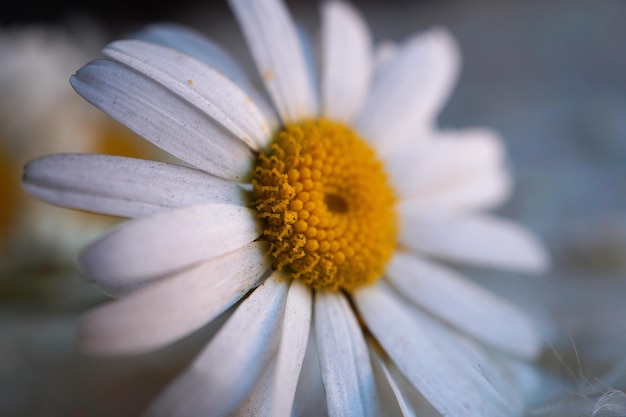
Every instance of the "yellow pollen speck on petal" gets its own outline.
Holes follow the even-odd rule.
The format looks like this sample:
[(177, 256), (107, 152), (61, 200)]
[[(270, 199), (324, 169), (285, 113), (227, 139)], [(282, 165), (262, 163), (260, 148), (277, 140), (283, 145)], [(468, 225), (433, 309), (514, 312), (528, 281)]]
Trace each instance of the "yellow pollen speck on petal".
[(268, 70), (263, 71), (262, 76), (263, 80), (268, 81), (272, 79), (274, 75), (273, 71), (268, 69)]
[(191, 79), (189, 79), (188, 82), (189, 85), (192, 86), (194, 85), (194, 81)]
[(270, 242), (270, 254), (275, 269), (285, 271), (291, 278), (300, 279), (314, 288), (351, 291), (359, 286), (375, 282), (381, 275), (395, 248), (397, 231), (397, 217), (395, 209), (395, 198), (382, 164), (376, 157), (374, 151), (347, 126), (323, 119), (286, 124), (276, 135), (266, 151), (259, 155), (253, 173), (251, 201), (264, 225), (263, 238)]

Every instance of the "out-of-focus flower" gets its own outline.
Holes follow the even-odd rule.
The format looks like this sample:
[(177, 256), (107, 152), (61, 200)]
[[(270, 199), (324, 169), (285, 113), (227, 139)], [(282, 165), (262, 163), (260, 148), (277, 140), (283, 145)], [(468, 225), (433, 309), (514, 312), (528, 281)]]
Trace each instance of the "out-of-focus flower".
[(43, 204), (24, 193), (20, 186), (22, 167), (28, 160), (47, 154), (62, 151), (111, 153), (138, 156), (157, 156), (155, 152), (136, 138), (133, 133), (106, 115), (85, 105), (68, 84), (67, 79), (77, 66), (98, 55), (98, 46), (105, 40), (104, 33), (93, 21), (85, 22), (77, 20), (67, 27), (41, 26), (8, 27), (0, 31), (0, 184), (2, 192), (2, 203), (0, 207), (0, 260), (10, 263), (12, 258), (26, 257), (31, 261), (36, 256), (49, 257), (73, 258), (77, 249), (113, 223), (112, 219), (85, 213), (71, 212)]
[(98, 354), (128, 354), (152, 350), (174, 342), (228, 312), (232, 314), (193, 363), (151, 406), (150, 416), (285, 415), (298, 414), (342, 416), (390, 415), (503, 416), (523, 413), (524, 361), (535, 357), (543, 347), (534, 325), (524, 312), (461, 277), (434, 259), (537, 273), (548, 265), (541, 243), (521, 226), (482, 212), (498, 206), (511, 192), (500, 138), (490, 130), (439, 131), (435, 120), (457, 77), (460, 59), (456, 44), (448, 32), (439, 28), (408, 38), (374, 67), (370, 34), (360, 14), (346, 2), (325, 2), (322, 8), (321, 71), (317, 80), (310, 46), (299, 35), (283, 3), (273, 0), (232, 0), (232, 5), (272, 104), (256, 89), (236, 62), (215, 44), (188, 29), (152, 25), (129, 40), (114, 42), (102, 51), (109, 58), (87, 64), (71, 80), (79, 94), (142, 136), (193, 167), (103, 155), (56, 154), (32, 162), (26, 167), (24, 184), (31, 193), (51, 203), (134, 219), (91, 244), (81, 255), (81, 265), (105, 291), (121, 299), (91, 312), (82, 324), (84, 349)]

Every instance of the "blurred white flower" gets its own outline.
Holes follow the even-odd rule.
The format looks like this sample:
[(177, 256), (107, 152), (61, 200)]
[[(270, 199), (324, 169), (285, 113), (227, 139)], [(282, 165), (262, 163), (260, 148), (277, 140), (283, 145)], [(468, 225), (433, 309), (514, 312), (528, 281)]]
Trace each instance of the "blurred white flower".
[(68, 83), (68, 76), (81, 64), (98, 56), (98, 47), (105, 39), (104, 32), (92, 21), (76, 21), (65, 27), (31, 25), (22, 27), (7, 27), (0, 31), (0, 181), (3, 201), (0, 207), (0, 253), (3, 260), (23, 255), (31, 259), (39, 254), (48, 257), (55, 255), (73, 259), (77, 249), (114, 222), (109, 218), (59, 209), (41, 203), (21, 191), (20, 178), (23, 165), (29, 160), (43, 155), (60, 151), (122, 153), (147, 156), (156, 154), (147, 150), (128, 130), (97, 110), (84, 105)]
[(466, 280), (435, 259), (528, 272), (541, 272), (548, 263), (543, 247), (529, 231), (514, 223), (483, 212), (504, 202), (511, 190), (500, 138), (490, 130), (439, 131), (435, 121), (456, 80), (460, 61), (456, 43), (448, 32), (439, 28), (408, 38), (375, 66), (370, 32), (359, 13), (347, 3), (331, 1), (322, 4), (321, 69), (318, 81), (309, 52), (282, 2), (273, 0), (231, 0), (271, 103), (252, 85), (239, 65), (214, 43), (185, 28), (152, 25), (131, 39), (111, 43), (102, 52), (109, 58), (90, 63), (78, 71), (71, 82), (80, 95), (139, 134), (192, 167), (105, 155), (56, 154), (28, 163), (23, 184), (34, 195), (51, 203), (134, 219), (89, 245), (80, 258), (81, 265), (105, 291), (121, 299), (90, 312), (83, 324), (83, 343), (86, 350), (100, 354), (129, 354), (157, 349), (184, 337), (227, 312), (232, 314), (186, 371), (150, 406), (149, 416), (288, 415), (292, 414), (344, 416), (386, 415), (503, 416), (523, 413), (523, 383), (528, 380), (524, 361), (535, 357), (543, 347), (529, 315)]

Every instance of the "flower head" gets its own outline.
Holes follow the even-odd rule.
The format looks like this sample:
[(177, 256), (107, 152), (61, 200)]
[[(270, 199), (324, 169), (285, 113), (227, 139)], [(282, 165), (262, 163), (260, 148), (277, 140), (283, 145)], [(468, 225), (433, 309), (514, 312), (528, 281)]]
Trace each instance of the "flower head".
[(489, 130), (437, 131), (436, 118), (457, 76), (459, 60), (455, 42), (445, 30), (436, 29), (411, 37), (376, 65), (371, 38), (361, 15), (348, 3), (332, 1), (322, 5), (321, 70), (318, 82), (305, 47), (284, 5), (277, 0), (231, 0), (231, 6), (241, 26), (269, 99), (253, 86), (237, 63), (215, 44), (196, 33), (176, 26), (150, 26), (130, 39), (112, 43), (102, 51), (108, 57), (81, 68), (70, 80), (79, 94), (156, 145), (185, 162), (187, 166), (101, 155), (53, 155), (28, 164), (24, 184), (32, 193), (52, 203), (134, 219), (91, 244), (80, 256), (81, 267), (106, 291), (120, 299), (90, 312), (82, 324), (84, 348), (103, 354), (135, 353), (155, 349), (180, 339), (229, 310), (232, 314), (190, 366), (151, 406), (150, 415), (177, 416), (318, 414), (305, 406), (333, 415), (411, 414), (423, 409), (449, 416), (499, 416), (519, 413), (524, 404), (514, 382), (524, 359), (534, 357), (542, 347), (530, 318), (517, 308), (479, 288), (432, 259), (537, 272), (546, 266), (545, 252), (534, 237), (517, 224), (478, 211), (494, 207), (508, 196), (510, 187), (499, 137)]

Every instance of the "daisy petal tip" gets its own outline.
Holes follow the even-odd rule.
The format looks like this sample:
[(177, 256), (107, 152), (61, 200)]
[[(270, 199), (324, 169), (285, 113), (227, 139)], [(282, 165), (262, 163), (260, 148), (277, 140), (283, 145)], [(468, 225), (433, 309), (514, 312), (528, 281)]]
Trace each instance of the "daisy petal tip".
[(76, 262), (79, 273), (87, 277), (97, 286), (99, 290), (112, 297), (117, 297), (126, 292), (133, 286), (131, 285), (126, 285), (117, 277), (115, 273), (111, 274), (107, 271), (105, 257), (99, 247), (103, 239), (114, 233), (118, 229), (114, 229), (95, 239), (80, 250), (76, 258)]
[(530, 337), (527, 346), (521, 352), (523, 358), (527, 358), (528, 360), (532, 360), (539, 357), (544, 348), (544, 344), (539, 335), (539, 331), (535, 330), (533, 337)]
[(362, 18), (361, 15), (355, 6), (351, 2), (344, 0), (327, 0), (322, 3), (322, 10), (332, 11), (334, 13), (340, 13), (349, 18), (359, 20), (359, 22)]
[(428, 30), (427, 34), (431, 39), (434, 45), (438, 46), (441, 50), (446, 52), (450, 57), (460, 58), (461, 53), (461, 49), (457, 39), (451, 31), (445, 27), (441, 26), (434, 26)]
[(65, 153), (59, 153), (57, 154), (52, 154), (43, 156), (30, 160), (24, 165), (23, 174), (23, 179), (30, 181), (39, 178), (44, 178), (51, 174), (54, 174), (57, 170), (59, 165), (65, 163), (63, 162), (73, 160), (77, 154)]
[(93, 249), (101, 238), (97, 239), (81, 249), (77, 257), (77, 265), (80, 271), (89, 276), (96, 279), (99, 275), (97, 271), (97, 259), (94, 255)]
[(550, 270), (552, 262), (548, 249), (540, 239), (529, 232), (526, 238), (526, 249), (527, 253), (523, 260), (520, 257), (520, 262), (517, 266), (518, 271), (538, 276), (541, 276)]
[(21, 180), (22, 187), (28, 192), (32, 195), (32, 190), (36, 181), (36, 179), (39, 175), (40, 168), (45, 157), (40, 158), (28, 161), (23, 168)]
[(523, 361), (533, 361), (540, 357), (545, 348), (546, 344), (542, 336), (539, 324), (533, 320), (531, 315), (527, 315), (528, 320), (526, 324), (518, 329), (519, 336), (515, 338), (516, 342), (513, 348), (506, 349), (506, 354), (513, 358)]
[(99, 70), (97, 68), (107, 64), (111, 61), (104, 59), (96, 59), (80, 67), (75, 73), (70, 76), (69, 81), (70, 85), (74, 90), (78, 94), (89, 101), (87, 98), (90, 92), (93, 88), (92, 84), (100, 81), (93, 74)]
[(525, 319), (523, 322), (517, 321), (517, 329), (518, 337), (515, 338), (515, 344), (506, 350), (507, 353), (523, 361), (532, 361), (538, 358), (543, 351), (546, 344), (541, 332), (541, 326), (532, 314), (526, 310), (520, 310)]
[(116, 337), (107, 336), (103, 329), (106, 325), (97, 313), (98, 309), (86, 313), (79, 321), (77, 328), (77, 345), (80, 352), (86, 355), (98, 357), (122, 355), (132, 353), (120, 351), (115, 344)]
[(322, 17), (325, 13), (325, 19), (334, 18), (346, 25), (350, 25), (348, 29), (356, 33), (364, 44), (370, 48), (372, 41), (368, 26), (363, 15), (360, 11), (352, 2), (343, 0), (327, 0), (322, 5)]
[(426, 40), (434, 55), (439, 58), (439, 64), (442, 68), (446, 68), (453, 74), (452, 78), (456, 78), (460, 72), (460, 70), (462, 59), (461, 47), (456, 38), (450, 30), (442, 26), (434, 26), (425, 33), (416, 37), (418, 38), (425, 37), (424, 40)]
[(80, 92), (82, 91), (86, 88), (84, 84), (85, 83), (80, 80), (80, 78), (82, 74), (81, 73), (85, 67), (86, 66), (90, 64), (86, 64), (86, 65), (77, 70), (74, 74), (71, 75), (69, 79), (69, 83), (72, 89), (78, 94), (82, 97), (84, 95)]
[(101, 61), (105, 61), (102, 59), (97, 59), (86, 64), (81, 67), (75, 71), (75, 73), (70, 76), (69, 81), (71, 86), (78, 92), (78, 89), (82, 88), (84, 84), (84, 80), (82, 78), (89, 72), (91, 67)]
[(503, 268), (518, 272), (535, 276), (542, 276), (550, 269), (551, 263), (551, 258), (547, 249), (543, 242), (534, 234), (527, 229), (520, 227), (517, 234), (516, 251), (515, 256), (511, 258), (508, 265), (502, 265)]

